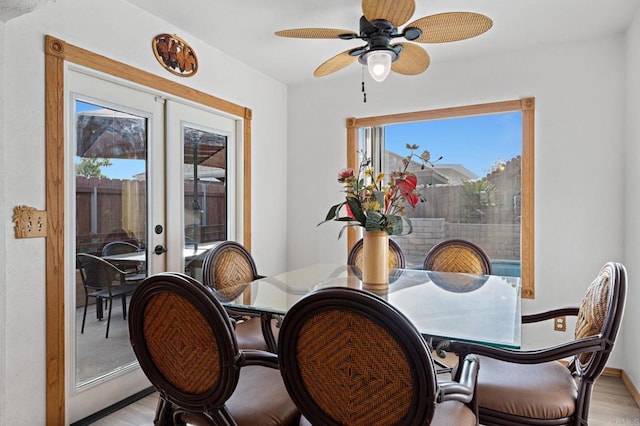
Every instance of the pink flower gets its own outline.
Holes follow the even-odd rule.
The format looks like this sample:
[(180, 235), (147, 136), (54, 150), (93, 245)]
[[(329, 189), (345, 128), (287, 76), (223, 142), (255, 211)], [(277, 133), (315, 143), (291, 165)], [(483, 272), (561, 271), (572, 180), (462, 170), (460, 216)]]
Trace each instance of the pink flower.
[(347, 169), (342, 169), (338, 174), (338, 182), (343, 183), (348, 179), (353, 178), (354, 176), (354, 170), (350, 168), (345, 168)]

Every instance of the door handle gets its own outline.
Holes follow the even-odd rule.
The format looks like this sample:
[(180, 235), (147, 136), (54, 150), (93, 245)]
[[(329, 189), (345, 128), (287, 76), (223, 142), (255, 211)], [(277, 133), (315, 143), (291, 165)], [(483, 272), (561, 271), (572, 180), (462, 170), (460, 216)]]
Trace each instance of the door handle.
[(160, 255), (166, 252), (167, 251), (165, 247), (162, 245), (156, 245), (154, 249), (154, 253), (157, 255)]

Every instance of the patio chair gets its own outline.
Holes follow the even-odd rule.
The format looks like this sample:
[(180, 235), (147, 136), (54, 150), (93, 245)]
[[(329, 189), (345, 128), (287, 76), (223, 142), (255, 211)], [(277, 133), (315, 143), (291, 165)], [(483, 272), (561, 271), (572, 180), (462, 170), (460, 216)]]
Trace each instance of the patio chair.
[[(225, 241), (218, 244), (207, 252), (203, 261), (202, 270), (203, 284), (215, 290), (223, 290), (253, 281), (264, 277), (258, 274), (254, 259), (244, 246), (234, 241)], [(241, 349), (252, 349), (267, 350), (275, 353), (277, 349), (277, 339), (280, 319), (266, 313), (252, 315), (246, 312), (238, 312), (228, 308), (228, 311), (234, 319), (238, 320), (236, 324), (236, 338)]]
[(571, 314), (577, 316), (574, 341), (545, 348), (523, 351), (502, 349), (461, 342), (449, 342), (449, 349), (457, 353), (462, 360), (470, 353), (479, 355), (482, 367), (478, 377), (478, 398), (480, 421), (483, 425), (588, 425), (589, 406), (593, 385), (602, 372), (613, 348), (623, 315), (626, 295), (627, 278), (624, 266), (618, 263), (610, 262), (605, 264), (587, 290), (580, 307), (557, 309), (538, 314), (523, 316), (523, 323), (533, 323)]
[(161, 273), (143, 280), (131, 299), (129, 322), (131, 344), (143, 371), (160, 394), (154, 424), (159, 426), (192, 424), (221, 425), (290, 425), (299, 423), (299, 411), (287, 393), (279, 373), (277, 355), (266, 351), (240, 350), (235, 339), (233, 325), (224, 308), (204, 285), (184, 274)]
[[(137, 286), (127, 279), (128, 274), (109, 262), (96, 256), (79, 252), (76, 256), (77, 266), (79, 270), (85, 293), (85, 299), (82, 324), (81, 329), (81, 334), (84, 333), (87, 309), (89, 298), (96, 298), (96, 312), (98, 319), (102, 320), (103, 316), (102, 311), (102, 304), (104, 300), (107, 304), (108, 308), (107, 321), (107, 325), (104, 338), (108, 338), (110, 326), (113, 298), (120, 297), (122, 301), (123, 320), (127, 318), (126, 297), (132, 294)], [(136, 274), (136, 276), (142, 278), (142, 276)]]
[(438, 382), (429, 348), (413, 324), (399, 311), (381, 298), (362, 290), (350, 288), (324, 288), (316, 291), (302, 298), (289, 310), (282, 323), (278, 345), (281, 373), (289, 393), (307, 421), (314, 425), (457, 425), (477, 425), (477, 418), (474, 412), (474, 390), (478, 366), (477, 357), (472, 355), (466, 358), (461, 365), (459, 382)]
[[(141, 250), (138, 245), (125, 241), (113, 241), (108, 243), (102, 248), (101, 253), (102, 256), (107, 256), (130, 253), (135, 253)], [(113, 260), (112, 263), (122, 270), (127, 271), (134, 271), (137, 273), (144, 273), (144, 262), (125, 260)], [(139, 279), (145, 278), (143, 277)]]

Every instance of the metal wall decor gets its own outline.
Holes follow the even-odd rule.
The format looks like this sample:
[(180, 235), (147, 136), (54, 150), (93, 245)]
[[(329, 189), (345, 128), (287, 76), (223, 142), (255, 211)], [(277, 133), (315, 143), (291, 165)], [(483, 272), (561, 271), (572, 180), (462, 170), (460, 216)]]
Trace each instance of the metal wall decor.
[(152, 44), (153, 51), (156, 58), (161, 65), (170, 72), (176, 75), (184, 77), (190, 77), (195, 75), (198, 69), (198, 61), (195, 52), (187, 42), (175, 35), (165, 34), (160, 34), (153, 39)]

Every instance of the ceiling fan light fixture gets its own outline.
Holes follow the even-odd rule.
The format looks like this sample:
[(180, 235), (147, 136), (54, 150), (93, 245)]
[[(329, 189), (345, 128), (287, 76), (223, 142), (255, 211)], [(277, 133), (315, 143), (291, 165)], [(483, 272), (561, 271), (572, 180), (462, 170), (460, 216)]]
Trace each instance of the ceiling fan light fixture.
[(391, 66), (393, 59), (393, 53), (387, 50), (374, 50), (376, 51), (371, 51), (365, 54), (365, 59), (370, 76), (377, 82), (382, 82), (387, 78), (391, 70)]

